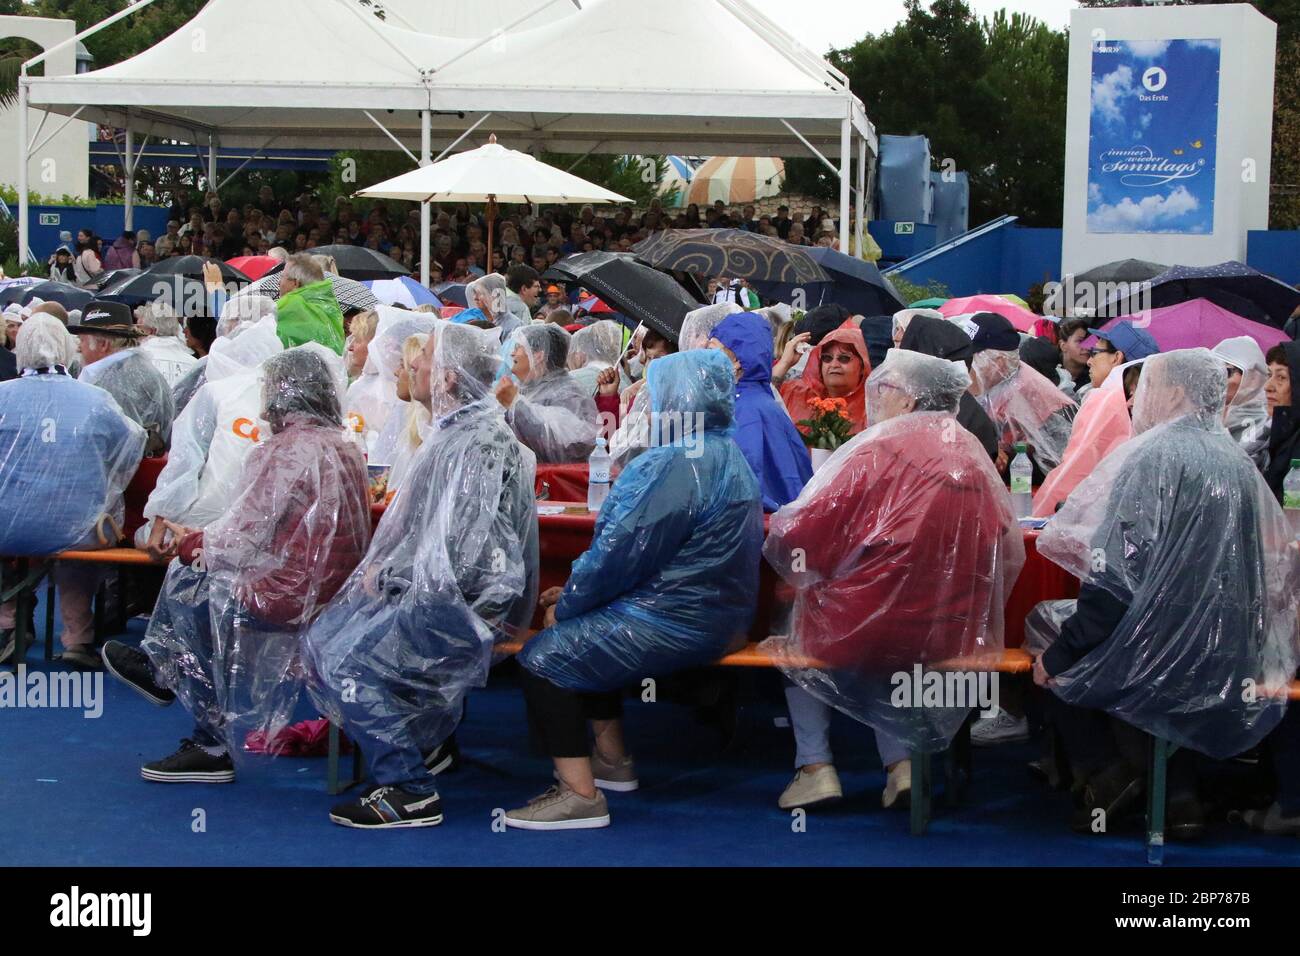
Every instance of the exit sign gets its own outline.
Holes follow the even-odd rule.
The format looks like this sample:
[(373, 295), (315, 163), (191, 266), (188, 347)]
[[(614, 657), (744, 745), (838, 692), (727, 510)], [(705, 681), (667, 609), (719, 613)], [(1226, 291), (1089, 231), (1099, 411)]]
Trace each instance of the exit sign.
[(61, 214), (53, 213), (43, 213), (39, 215), (39, 224), (42, 226), (57, 226), (61, 224)]
[(895, 235), (913, 235), (915, 230), (915, 222), (897, 222), (895, 225)]

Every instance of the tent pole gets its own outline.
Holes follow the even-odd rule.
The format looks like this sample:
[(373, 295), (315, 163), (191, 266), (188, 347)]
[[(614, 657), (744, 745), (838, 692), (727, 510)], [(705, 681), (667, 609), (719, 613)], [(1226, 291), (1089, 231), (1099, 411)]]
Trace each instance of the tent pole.
[[(431, 270), (431, 205), (426, 201), (421, 203), (420, 209), (421, 229), (421, 252), (420, 281), (425, 288), (429, 287)], [(428, 166), (431, 161), (431, 111), (427, 110), (421, 111), (421, 149), (420, 166)]]
[(217, 177), (217, 147), (215, 134), (209, 134), (208, 167), (208, 192), (216, 194), (219, 190), (219, 185)]
[(847, 116), (842, 120), (841, 129), (840, 158), (839, 174), (840, 178), (840, 212), (839, 251), (849, 255), (850, 223), (851, 173), (852, 145), (851, 140), (852, 128), (851, 119)]
[[(134, 181), (134, 134), (129, 125), (125, 131), (124, 182), (124, 230), (133, 231)], [(130, 123), (129, 113), (127, 120)]]
[(23, 76), (18, 85), (18, 148), (19, 152), (18, 175), (18, 260), (21, 267), (26, 265), (29, 254), (29, 205), (28, 201), (29, 151), (28, 129), (29, 123), (28, 107), (29, 99), (29, 89)]
[(856, 244), (855, 255), (859, 258), (864, 258), (866, 227), (866, 188), (868, 153), (868, 143), (865, 136), (859, 136), (859, 156), (857, 174), (856, 205), (856, 221), (855, 236)]
[(485, 274), (491, 274), (493, 263), (494, 229), (494, 225), (497, 214), (497, 205), (495, 195), (489, 195), (486, 208), (487, 230), (487, 245)]

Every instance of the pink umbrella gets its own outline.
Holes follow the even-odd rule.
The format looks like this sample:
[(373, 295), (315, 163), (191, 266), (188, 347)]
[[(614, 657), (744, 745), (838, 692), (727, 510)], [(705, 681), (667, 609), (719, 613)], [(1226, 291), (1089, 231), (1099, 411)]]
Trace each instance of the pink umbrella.
[(983, 312), (992, 312), (1007, 318), (1018, 331), (1029, 333), (1039, 317), (1027, 309), (996, 295), (977, 295), (968, 297), (949, 299), (937, 310), (947, 318)]
[[(1146, 329), (1156, 341), (1162, 351), (1201, 347), (1212, 348), (1225, 339), (1246, 335), (1252, 337), (1265, 353), (1274, 346), (1290, 339), (1279, 329), (1244, 318), (1205, 299), (1194, 299), (1185, 302), (1152, 310), (1146, 316), (1138, 315), (1124, 316), (1109, 321), (1100, 328), (1106, 330), (1116, 323), (1126, 320)], [(1082, 343), (1084, 348), (1091, 348), (1096, 336), (1091, 336)]]

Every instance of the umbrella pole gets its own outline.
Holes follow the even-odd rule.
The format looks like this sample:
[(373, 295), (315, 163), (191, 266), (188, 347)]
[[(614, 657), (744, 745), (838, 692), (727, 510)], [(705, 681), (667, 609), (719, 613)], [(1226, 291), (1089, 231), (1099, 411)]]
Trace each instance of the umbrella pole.
[(487, 250), (485, 272), (490, 274), (493, 270), (494, 224), (497, 213), (497, 207), (495, 195), (489, 194), (486, 210), (487, 228)]

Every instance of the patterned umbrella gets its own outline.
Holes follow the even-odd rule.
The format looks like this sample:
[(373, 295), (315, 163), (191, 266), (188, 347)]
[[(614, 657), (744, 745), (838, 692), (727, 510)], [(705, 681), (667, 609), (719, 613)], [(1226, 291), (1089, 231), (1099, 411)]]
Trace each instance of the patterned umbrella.
[(779, 239), (735, 229), (686, 229), (661, 231), (638, 243), (633, 249), (637, 256), (656, 269), (687, 272), (712, 277), (744, 278), (755, 281), (783, 283), (792, 286), (808, 286), (832, 281), (826, 271), (814, 261), (805, 248), (789, 244)]
[(777, 195), (781, 191), (785, 178), (785, 168), (783, 159), (767, 157), (713, 157), (699, 167), (691, 181), (686, 200), (686, 204), (711, 205), (719, 199), (729, 206), (754, 202), (759, 199)]
[(575, 254), (558, 261), (542, 275), (544, 280), (580, 284), (636, 322), (641, 322), (676, 343), (686, 313), (701, 306), (673, 278), (638, 261), (632, 255), (600, 251)]
[[(357, 281), (326, 272), (326, 279), (331, 283), (335, 297), (341, 308), (346, 311), (372, 309), (381, 303), (373, 292)], [(251, 284), (241, 291), (240, 295), (254, 294), (276, 299), (280, 297), (280, 272), (274, 272)]]

